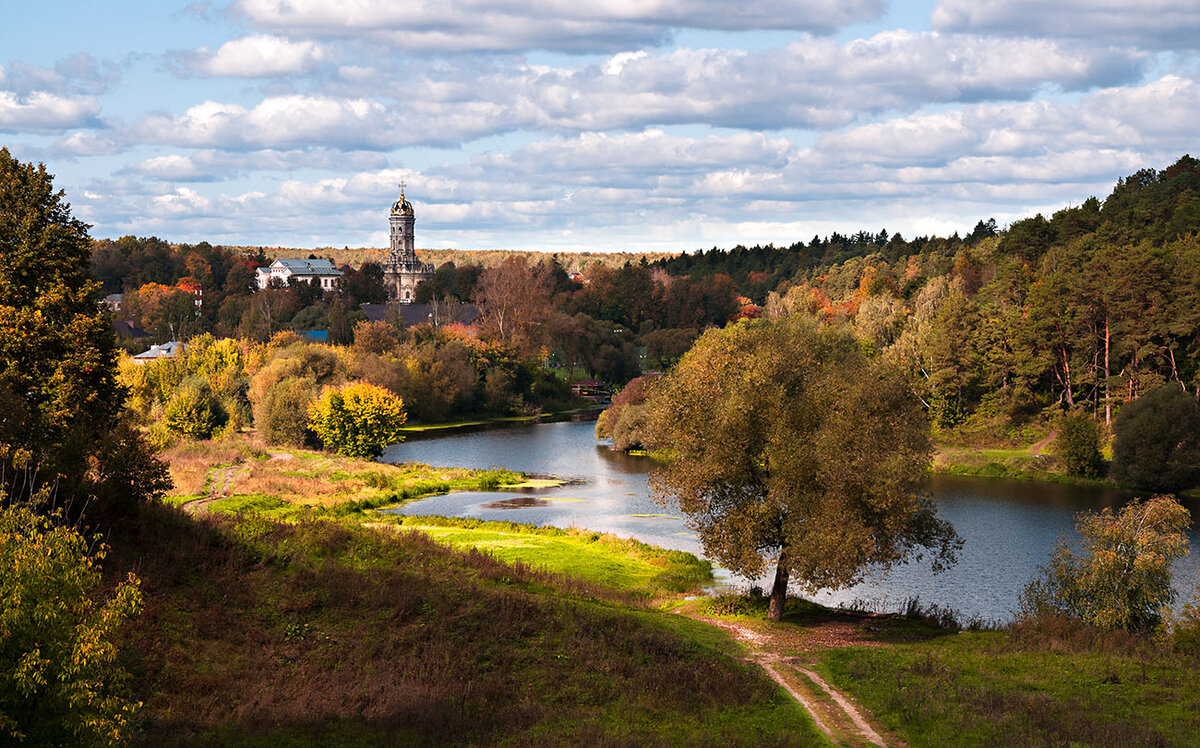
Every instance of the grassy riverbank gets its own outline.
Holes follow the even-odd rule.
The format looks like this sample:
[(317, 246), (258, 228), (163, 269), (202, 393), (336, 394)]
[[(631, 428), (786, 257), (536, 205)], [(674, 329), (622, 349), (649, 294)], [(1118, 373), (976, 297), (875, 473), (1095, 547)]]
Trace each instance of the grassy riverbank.
[[(587, 579), (614, 576), (607, 569), (569, 578), (471, 549), (457, 550), (422, 533), (325, 520), (274, 521), (258, 513), (191, 517), (169, 507), (147, 508), (116, 537), (106, 568), (113, 579), (134, 568), (142, 578), (147, 608), (128, 633), (122, 654), (143, 707), (139, 715), (145, 745), (590, 745), (823, 745), (809, 717), (758, 669), (740, 660), (738, 648), (719, 632), (701, 624), (647, 607), (636, 568), (615, 575), (615, 589)], [(545, 567), (564, 562), (565, 554), (548, 546)], [(649, 563), (653, 549), (635, 549), (634, 562)]]

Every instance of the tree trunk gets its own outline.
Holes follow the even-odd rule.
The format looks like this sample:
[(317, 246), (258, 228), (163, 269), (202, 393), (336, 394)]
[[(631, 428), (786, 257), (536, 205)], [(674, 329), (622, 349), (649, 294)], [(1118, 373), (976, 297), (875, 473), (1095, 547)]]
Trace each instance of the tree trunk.
[(769, 612), (768, 617), (776, 622), (781, 620), (786, 599), (789, 574), (787, 567), (786, 548), (780, 554), (769, 602)]
[(1110, 369), (1110, 345), (1111, 337), (1108, 314), (1106, 315), (1105, 322), (1105, 361), (1104, 365), (1105, 379), (1105, 423), (1106, 427), (1111, 427), (1111, 406), (1110, 379), (1111, 374)]

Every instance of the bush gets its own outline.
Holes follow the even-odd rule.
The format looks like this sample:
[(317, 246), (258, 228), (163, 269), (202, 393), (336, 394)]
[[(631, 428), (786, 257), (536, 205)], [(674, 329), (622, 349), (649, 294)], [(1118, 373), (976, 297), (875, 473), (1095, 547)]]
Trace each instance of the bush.
[(624, 451), (643, 449), (643, 433), (647, 423), (646, 399), (651, 387), (662, 375), (652, 373), (633, 379), (613, 399), (609, 407), (603, 411), (597, 421), (596, 434), (599, 439), (608, 438), (612, 440), (613, 446)]
[(1113, 478), (1122, 485), (1162, 492), (1173, 492), (1194, 486), (1200, 478), (1200, 404), (1176, 385), (1166, 384), (1150, 391), (1121, 409), (1115, 424)]
[(1062, 462), (1067, 474), (1078, 477), (1093, 478), (1099, 477), (1102, 473), (1104, 461), (1100, 451), (1100, 429), (1096, 421), (1086, 413), (1076, 410), (1065, 415), (1060, 422), (1059, 431), (1054, 443), (1054, 452)]
[(308, 409), (317, 394), (317, 385), (312, 379), (299, 377), (290, 377), (278, 382), (264, 392), (254, 406), (254, 420), (260, 435), (266, 443), (299, 447), (305, 446), (309, 443)]
[(57, 527), (25, 506), (13, 505), (0, 509), (0, 629), (0, 738), (7, 744), (92, 746), (125, 744), (130, 739), (130, 718), (139, 705), (130, 699), (126, 685), (129, 676), (119, 666), (114, 638), (121, 624), (141, 611), (139, 580), (132, 574), (117, 586), (109, 600), (98, 602), (95, 595), (102, 578), (98, 567), (105, 549), (89, 554), (87, 541), (71, 528)]
[(170, 400), (165, 407), (162, 421), (165, 427), (173, 433), (192, 439), (209, 439), (214, 431), (224, 423), (225, 419), (219, 405), (206, 385), (198, 382), (185, 382)]
[(1175, 594), (1171, 586), (1171, 561), (1187, 553), (1186, 529), (1190, 523), (1189, 512), (1170, 496), (1157, 496), (1147, 501), (1133, 501), (1115, 514), (1109, 508), (1097, 513), (1081, 513), (1076, 527), (1084, 537), (1086, 550), (1078, 555), (1065, 540), (1061, 540), (1049, 565), (1043, 569), (1040, 577), (1032, 581), (1020, 598), (1019, 617), (1029, 620), (1063, 617), (1075, 618), (1099, 628), (1147, 634), (1159, 631)]
[(310, 404), (308, 410), (310, 427), (321, 440), (325, 447), (351, 457), (373, 458), (379, 455), (385, 446), (403, 440), (401, 429), (406, 420), (403, 401), (388, 391), (365, 382), (354, 382), (339, 389), (327, 388), (317, 400)]

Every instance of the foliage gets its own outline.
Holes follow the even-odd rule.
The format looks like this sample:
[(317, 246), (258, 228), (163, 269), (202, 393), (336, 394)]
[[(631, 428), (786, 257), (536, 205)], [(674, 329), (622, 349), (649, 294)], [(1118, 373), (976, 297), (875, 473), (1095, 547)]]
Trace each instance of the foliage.
[(0, 735), (13, 744), (40, 745), (111, 746), (128, 743), (132, 735), (130, 719), (140, 705), (129, 698), (126, 672), (120, 667), (115, 639), (122, 622), (137, 615), (142, 607), (138, 578), (130, 573), (102, 603), (96, 600), (101, 578), (99, 564), (106, 552), (103, 547), (89, 554), (87, 541), (73, 529), (57, 525), (24, 505), (14, 504), (0, 509), (0, 614)]
[(165, 427), (171, 432), (190, 439), (209, 439), (216, 429), (224, 423), (224, 415), (206, 383), (195, 381), (189, 381), (182, 384), (165, 406), (162, 421)]
[(624, 451), (629, 451), (644, 448), (644, 433), (648, 413), (646, 403), (649, 392), (653, 385), (662, 375), (650, 374), (631, 380), (613, 399), (609, 407), (601, 413), (597, 421), (596, 430), (597, 439), (611, 439), (614, 447)]
[(308, 407), (318, 394), (318, 387), (312, 379), (301, 377), (288, 377), (264, 389), (263, 394), (255, 403), (254, 420), (258, 432), (267, 444), (302, 447), (309, 444)]
[[(85, 223), (73, 218), (61, 192), (55, 192), (45, 167), (22, 164), (0, 147), (0, 465), (36, 468), (45, 480), (53, 481), (57, 475), (81, 477), (85, 474), (88, 454), (101, 442), (120, 409), (123, 396), (115, 380), (115, 341), (106, 314), (99, 310), (99, 285), (86, 276), (90, 246)], [(3, 471), (4, 479), (12, 480), (14, 470)]]
[(1021, 597), (1019, 615), (1032, 620), (1054, 615), (1073, 617), (1100, 628), (1148, 634), (1159, 630), (1175, 594), (1171, 586), (1171, 562), (1187, 553), (1188, 542), (1185, 532), (1190, 523), (1189, 512), (1170, 496), (1157, 496), (1147, 501), (1133, 501), (1115, 514), (1108, 508), (1099, 513), (1085, 512), (1078, 517), (1077, 528), (1085, 543), (1082, 553), (1078, 553), (1063, 539), (1040, 577), (1032, 581)]
[(407, 419), (402, 400), (384, 389), (364, 382), (354, 382), (339, 388), (327, 388), (318, 399), (311, 403), (308, 410), (310, 427), (327, 448), (348, 456), (359, 457), (374, 457), (381, 453), (384, 447), (403, 440), (401, 428)]
[(774, 323), (750, 322), (707, 332), (650, 394), (647, 442), (652, 448), (669, 450), (670, 460), (651, 478), (656, 500), (678, 505), (700, 536), (706, 553), (737, 574), (755, 578), (772, 559), (777, 567), (771, 610), (773, 618), (781, 613), (789, 575), (809, 590), (856, 583), (868, 563), (888, 567), (929, 548), (937, 568), (954, 559), (957, 537), (921, 492), (931, 450), (927, 416), (899, 371), (881, 360), (866, 360), (852, 337), (817, 325), (803, 316), (793, 316)]
[(1200, 404), (1173, 383), (1154, 389), (1123, 408), (1116, 419), (1113, 449), (1113, 477), (1123, 485), (1159, 491), (1173, 491), (1195, 486), (1200, 479)]
[(1101, 476), (1104, 465), (1104, 460), (1100, 450), (1100, 428), (1094, 418), (1084, 412), (1076, 410), (1064, 415), (1059, 424), (1059, 431), (1054, 443), (1054, 452), (1063, 464), (1068, 475), (1087, 478), (1095, 478)]

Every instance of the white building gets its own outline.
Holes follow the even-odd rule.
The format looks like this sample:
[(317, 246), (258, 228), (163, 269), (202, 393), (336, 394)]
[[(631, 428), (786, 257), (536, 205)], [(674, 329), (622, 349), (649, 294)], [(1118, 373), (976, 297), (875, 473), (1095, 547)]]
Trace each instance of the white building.
[(323, 290), (335, 289), (337, 280), (342, 274), (329, 259), (277, 259), (268, 268), (257, 268), (257, 281), (259, 289), (266, 289), (273, 279), (278, 279), (283, 286), (288, 286), (292, 278), (312, 284), (316, 284)]

